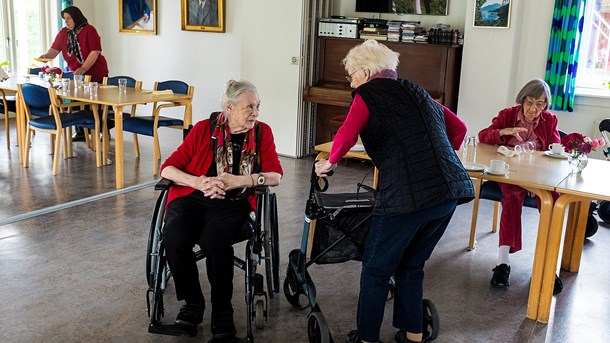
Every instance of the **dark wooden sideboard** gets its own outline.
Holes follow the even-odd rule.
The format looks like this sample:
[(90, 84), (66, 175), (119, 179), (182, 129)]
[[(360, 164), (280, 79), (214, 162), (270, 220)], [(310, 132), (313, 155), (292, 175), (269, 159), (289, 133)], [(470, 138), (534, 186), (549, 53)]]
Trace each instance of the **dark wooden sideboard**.
[[(345, 77), (345, 70), (341, 62), (351, 48), (363, 42), (363, 40), (331, 37), (318, 37), (319, 47), (317, 61), (317, 81), (314, 86), (308, 87), (304, 90), (304, 100), (317, 104), (315, 144), (320, 144), (331, 140), (337, 129), (337, 123), (330, 120), (335, 117), (347, 114), (351, 99), (351, 89)], [(407, 43), (382, 41), (391, 49), (400, 53), (400, 62), (398, 68), (399, 77), (419, 84), (429, 92), (431, 96), (455, 112), (457, 107), (462, 51), (462, 46), (442, 45), (435, 45), (423, 43)]]

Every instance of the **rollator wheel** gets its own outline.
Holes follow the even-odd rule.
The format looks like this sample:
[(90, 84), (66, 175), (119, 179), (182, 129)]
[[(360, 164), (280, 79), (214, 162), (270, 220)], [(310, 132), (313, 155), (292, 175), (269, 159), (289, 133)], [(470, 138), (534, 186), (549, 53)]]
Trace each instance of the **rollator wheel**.
[[(280, 263), (279, 240), (279, 227), (278, 222), (277, 201), (276, 194), (270, 194), (271, 206), (271, 229), (272, 255), (271, 253), (273, 270), (272, 274), (273, 278), (272, 282), (273, 286), (273, 293), (279, 293), (280, 289)], [(272, 296), (273, 294), (269, 295)]]
[(311, 312), (308, 316), (308, 337), (310, 343), (331, 343), (329, 329), (324, 317), (321, 312)]
[[(284, 281), (284, 294), (289, 303), (294, 307), (300, 309), (304, 309), (308, 307), (308, 305), (301, 305), (300, 300), (300, 296), (305, 294), (303, 285), (298, 284), (297, 278), (294, 271), (289, 270), (286, 277)], [(310, 291), (315, 299), (316, 295), (316, 289), (314, 284), (308, 272), (306, 270), (305, 274), (307, 283)]]
[(273, 255), (272, 235), (271, 222), (271, 202), (269, 194), (266, 194), (266, 200), (264, 203), (263, 213), (264, 251), (264, 255), (266, 278), (267, 293), (270, 298), (273, 298), (273, 283), (272, 279), (273, 259), (272, 261)]
[(427, 341), (431, 341), (437, 338), (440, 328), (440, 321), (439, 317), (438, 312), (434, 304), (428, 299), (423, 299), (423, 331), (424, 337)]
[(263, 329), (264, 327), (264, 321), (265, 317), (264, 310), (264, 300), (260, 299), (256, 301), (255, 308), (255, 325), (257, 329)]

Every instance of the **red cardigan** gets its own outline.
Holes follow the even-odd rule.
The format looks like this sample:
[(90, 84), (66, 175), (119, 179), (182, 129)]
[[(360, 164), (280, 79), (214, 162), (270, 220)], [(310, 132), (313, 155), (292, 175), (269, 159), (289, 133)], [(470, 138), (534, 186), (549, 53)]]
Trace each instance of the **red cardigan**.
[[(507, 144), (511, 136), (499, 136), (499, 130), (507, 128), (517, 127), (518, 114), (523, 105), (518, 105), (512, 107), (506, 108), (500, 111), (498, 115), (492, 119), (492, 123), (489, 127), (480, 131), (478, 135), (480, 143), (499, 145)], [(540, 141), (542, 150), (546, 150), (550, 143), (560, 143), (560, 138), (558, 128), (558, 120), (555, 114), (545, 110), (541, 112), (538, 125), (534, 128), (534, 132)]]
[[(209, 169), (212, 162), (213, 155), (210, 143), (211, 139), (209, 118), (197, 123), (192, 129), (186, 137), (183, 143), (173, 152), (163, 164), (160, 169), (161, 171), (168, 166), (173, 166), (189, 174), (197, 176), (205, 175)], [(274, 172), (284, 174), (276, 151), (273, 134), (271, 128), (266, 124), (262, 122), (258, 122), (261, 126), (261, 140), (259, 150), (261, 157), (261, 172)], [(173, 185), (170, 189), (168, 196), (167, 204), (177, 198), (191, 194), (195, 189), (187, 186)], [(253, 209), (255, 209), (256, 203), (256, 198), (252, 193), (248, 198)]]

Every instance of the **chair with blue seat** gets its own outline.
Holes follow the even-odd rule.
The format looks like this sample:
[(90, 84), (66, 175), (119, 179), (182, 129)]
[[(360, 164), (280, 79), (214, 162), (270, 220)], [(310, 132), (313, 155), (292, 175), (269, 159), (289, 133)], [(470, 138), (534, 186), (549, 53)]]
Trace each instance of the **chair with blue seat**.
[[(78, 125), (89, 125), (93, 123), (99, 133), (99, 124), (91, 112), (87, 110), (80, 110), (70, 113), (67, 111), (74, 107), (80, 107), (81, 103), (62, 103), (57, 96), (54, 88), (47, 88), (33, 84), (26, 83), (17, 86), (19, 95), (22, 100), (27, 123), (24, 162), (24, 167), (28, 167), (31, 136), (32, 132), (39, 131), (51, 134), (53, 146), (53, 164), (52, 175), (57, 175), (61, 140), (65, 138), (63, 153), (65, 158), (72, 157), (72, 138), (70, 132), (64, 132), (64, 128), (68, 128)], [(98, 145), (97, 154), (100, 150)]]
[(28, 68), (27, 70), (27, 74), (30, 75), (39, 75), (40, 72), (42, 72), (42, 67), (34, 67), (32, 68)]
[(10, 148), (10, 138), (9, 117), (9, 112), (16, 113), (16, 100), (14, 96), (7, 96), (5, 92), (0, 88), (0, 114), (4, 114), (5, 124), (5, 128), (7, 148)]
[[(170, 102), (154, 103), (152, 116), (135, 116), (124, 119), (123, 124), (123, 130), (129, 132), (153, 137), (154, 142), (153, 157), (153, 175), (158, 175), (159, 161), (161, 157), (158, 133), (158, 127), (164, 127), (185, 130), (187, 130), (192, 122), (192, 106), (191, 101), (179, 102)], [(191, 99), (194, 93), (194, 86), (189, 85), (184, 82), (175, 80), (154, 83), (154, 91), (163, 91), (170, 90), (175, 94), (185, 94), (189, 95)], [(184, 106), (184, 114), (182, 119), (160, 115), (161, 109)], [(137, 157), (140, 157), (139, 147), (137, 137), (134, 141)]]

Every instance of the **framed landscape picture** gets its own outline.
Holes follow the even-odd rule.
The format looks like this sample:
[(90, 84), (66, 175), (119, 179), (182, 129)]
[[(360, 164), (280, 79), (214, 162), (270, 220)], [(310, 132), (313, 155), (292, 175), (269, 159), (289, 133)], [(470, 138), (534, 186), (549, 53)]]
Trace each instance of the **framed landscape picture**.
[(156, 19), (157, 15), (156, 4), (156, 0), (119, 0), (119, 31), (125, 33), (148, 34), (156, 35)]
[(182, 30), (191, 31), (215, 32), (220, 33), (225, 32), (224, 15), (224, 0), (181, 0), (181, 14)]
[(475, 0), (474, 15), (474, 27), (493, 28), (500, 28), (507, 29), (510, 25), (510, 17), (512, 0)]

